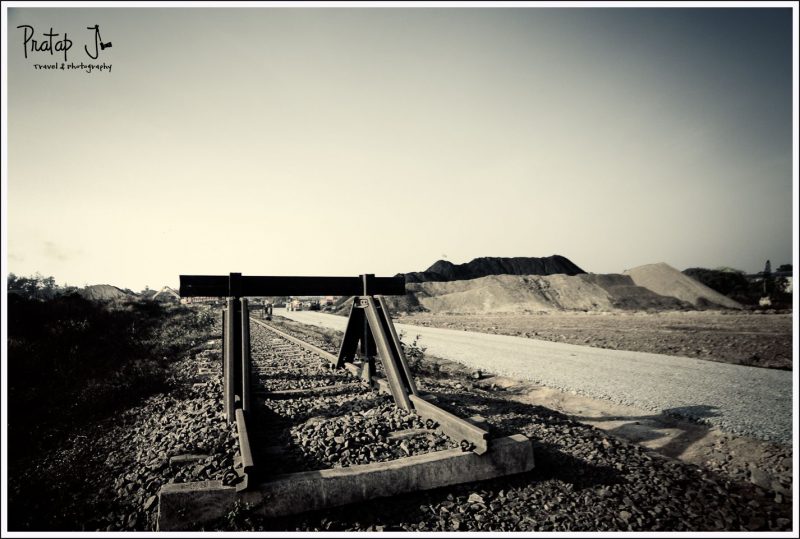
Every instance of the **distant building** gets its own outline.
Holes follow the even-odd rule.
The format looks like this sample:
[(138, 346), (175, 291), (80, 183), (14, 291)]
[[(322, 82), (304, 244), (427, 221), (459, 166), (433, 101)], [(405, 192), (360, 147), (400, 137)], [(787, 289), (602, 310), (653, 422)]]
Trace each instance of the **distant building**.
[(181, 301), (180, 295), (174, 290), (168, 286), (164, 286), (163, 288), (150, 298), (155, 301), (164, 302), (177, 303)]

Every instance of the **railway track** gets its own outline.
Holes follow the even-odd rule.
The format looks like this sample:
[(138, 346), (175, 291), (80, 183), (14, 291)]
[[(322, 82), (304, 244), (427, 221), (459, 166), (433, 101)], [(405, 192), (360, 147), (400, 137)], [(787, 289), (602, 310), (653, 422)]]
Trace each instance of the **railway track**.
[[(449, 381), (424, 380), (421, 386), (437, 392), (444, 407), (484, 414), (497, 430), (507, 435), (518, 431), (537, 441), (537, 467), (528, 474), (507, 478), (498, 473), (479, 483), (480, 476), (444, 484), (445, 488), (394, 498), (383, 492), (343, 500), (348, 506), (311, 513), (306, 512), (342, 504), (309, 503), (315, 490), (324, 491), (323, 497), (375, 488), (369, 477), (390, 471), (402, 462), (448, 455), (457, 468), (486, 459), (467, 450), (429, 447), (426, 432), (437, 434), (425, 424), (401, 422), (408, 413), (398, 408), (389, 397), (369, 387), (357, 368), (331, 370), (328, 365), (337, 344), (291, 326), (284, 332), (251, 319), (254, 398), (249, 418), (253, 468), (247, 480), (263, 489), (232, 494), (234, 487), (207, 487), (210, 481), (168, 486), (162, 489), (159, 519), (163, 530), (193, 528), (212, 512), (220, 519), (238, 500), (245, 504), (241, 529), (361, 530), (390, 529), (443, 531), (462, 530), (488, 531), (647, 530), (785, 530), (791, 527), (789, 502), (772, 500), (749, 484), (729, 482), (706, 471), (658, 456), (543, 408), (524, 405), (477, 391), (454, 391)], [(380, 485), (399, 483), (415, 475), (377, 477)], [(234, 523), (219, 521), (209, 529), (238, 529)], [(272, 505), (295, 507), (295, 511), (276, 513)], [(426, 447), (400, 447), (407, 440), (424, 443)], [(188, 492), (199, 489), (199, 501), (188, 502)], [(183, 506), (176, 504), (175, 493), (187, 493)], [(405, 459), (406, 450), (420, 452)], [(453, 452), (470, 460), (453, 458)]]
[(251, 318), (253, 405), (247, 431), (254, 466), (248, 481), (263, 481), (273, 475), (381, 462), (460, 446), (460, 440), (454, 440), (436, 430), (438, 423), (397, 407), (389, 396), (371, 388), (369, 383), (355, 374), (353, 369), (332, 369), (336, 357), (330, 350), (330, 343), (321, 342), (309, 343), (261, 321)]
[[(436, 405), (436, 396), (418, 391), (382, 297), (363, 296), (354, 301), (348, 328), (337, 356), (332, 342), (312, 344), (249, 316), (247, 301), (230, 298), (223, 314), (223, 402), (228, 422), (235, 423), (238, 436), (238, 453), (234, 458), (234, 469), (222, 480), (163, 486), (159, 498), (159, 530), (184, 529), (222, 516), (240, 502), (265, 517), (282, 516), (372, 499), (523, 472), (534, 468), (531, 441), (519, 434), (492, 439), (481, 417), (462, 418)], [(367, 349), (380, 359), (381, 370), (377, 363)]]

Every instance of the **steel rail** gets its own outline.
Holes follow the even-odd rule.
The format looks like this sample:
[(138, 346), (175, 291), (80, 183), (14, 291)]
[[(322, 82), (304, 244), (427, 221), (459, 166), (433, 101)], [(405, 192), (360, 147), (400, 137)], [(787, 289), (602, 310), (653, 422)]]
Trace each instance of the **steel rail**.
[[(415, 411), (424, 421), (429, 419), (437, 423), (439, 429), (453, 440), (467, 441), (472, 447), (472, 451), (479, 455), (486, 453), (489, 448), (489, 432), (469, 421), (440, 408), (427, 399), (432, 396), (419, 393), (408, 396)], [(339, 357), (258, 320), (251, 318), (253, 322), (294, 343), (326, 359), (334, 366), (337, 362)], [(391, 394), (388, 381), (382, 378), (373, 377), (372, 380), (380, 391)], [(345, 363), (345, 367), (355, 376), (360, 377), (363, 366), (361, 368), (351, 363)]]
[(296, 344), (326, 359), (331, 363), (335, 365), (338, 359), (337, 356), (313, 345), (258, 320), (251, 317), (250, 320), (263, 327)]
[(236, 419), (241, 456), (242, 468), (244, 473), (246, 474), (252, 471), (254, 467), (254, 463), (244, 411), (240, 408), (236, 408)]

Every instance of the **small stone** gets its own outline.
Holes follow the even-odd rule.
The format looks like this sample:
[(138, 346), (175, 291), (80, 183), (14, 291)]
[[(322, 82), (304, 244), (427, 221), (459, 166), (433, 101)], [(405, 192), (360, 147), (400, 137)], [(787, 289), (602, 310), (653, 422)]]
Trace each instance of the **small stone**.
[(766, 521), (764, 517), (759, 515), (755, 515), (749, 520), (748, 528), (753, 531), (762, 529), (766, 525)]
[(156, 502), (157, 498), (156, 496), (150, 496), (147, 500), (144, 505), (144, 510), (146, 511), (150, 509), (154, 504)]
[(750, 482), (758, 486), (766, 489), (770, 488), (772, 482), (770, 476), (764, 471), (758, 468), (751, 468)]
[(476, 493), (473, 493), (469, 495), (467, 502), (471, 504), (475, 504), (479, 503), (483, 505), (484, 501), (483, 497)]

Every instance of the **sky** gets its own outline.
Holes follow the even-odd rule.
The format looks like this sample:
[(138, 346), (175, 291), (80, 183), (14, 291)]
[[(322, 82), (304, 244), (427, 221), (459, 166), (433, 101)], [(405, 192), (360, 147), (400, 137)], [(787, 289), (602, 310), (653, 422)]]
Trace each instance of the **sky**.
[[(442, 257), (459, 264), (480, 256), (565, 256), (590, 273), (617, 273), (644, 264), (665, 262), (677, 268), (729, 266), (751, 272), (793, 261), (792, 98), (792, 17), (790, 9), (674, 8), (503, 8), (378, 8), (50, 9), (10, 8), (8, 14), (8, 94), (7, 269), (21, 276), (39, 272), (71, 285), (107, 283), (136, 290), (178, 285), (179, 274), (312, 275), (384, 275), (423, 270)], [(37, 42), (50, 30), (73, 41), (66, 63), (111, 64), (111, 71), (37, 70), (33, 65), (63, 62), (63, 52), (31, 51), (20, 25), (32, 25)], [(110, 47), (89, 59), (83, 45), (94, 51), (94, 24)]]

